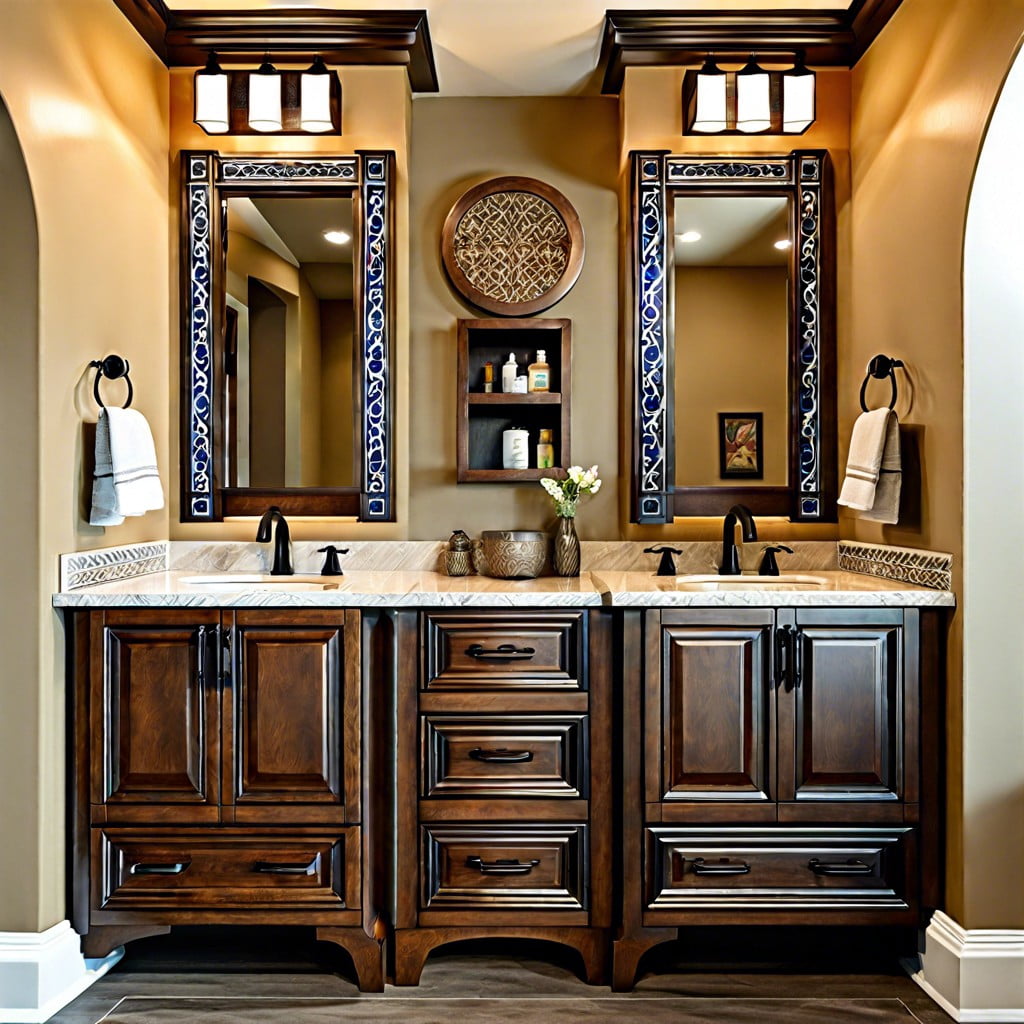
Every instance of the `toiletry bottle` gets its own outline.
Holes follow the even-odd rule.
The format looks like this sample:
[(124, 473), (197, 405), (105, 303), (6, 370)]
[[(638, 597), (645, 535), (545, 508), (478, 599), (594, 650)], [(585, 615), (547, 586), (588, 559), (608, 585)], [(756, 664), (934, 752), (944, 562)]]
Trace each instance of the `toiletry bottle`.
[(519, 427), (513, 427), (504, 431), (502, 436), (503, 442), (503, 452), (502, 463), (503, 469), (528, 469), (528, 441), (529, 435), (526, 429)]
[(512, 393), (515, 388), (515, 381), (518, 370), (514, 353), (510, 353), (507, 361), (502, 368), (502, 392), (507, 393)]
[(483, 389), (484, 393), (492, 393), (494, 381), (494, 364), (489, 361), (484, 363), (483, 368)]
[(539, 441), (536, 447), (536, 465), (538, 469), (548, 469), (553, 467), (554, 463), (554, 449), (552, 441), (553, 431), (551, 428), (541, 428), (539, 432)]
[(536, 361), (528, 366), (528, 392), (548, 392), (550, 388), (550, 367), (546, 360), (546, 350), (538, 350)]

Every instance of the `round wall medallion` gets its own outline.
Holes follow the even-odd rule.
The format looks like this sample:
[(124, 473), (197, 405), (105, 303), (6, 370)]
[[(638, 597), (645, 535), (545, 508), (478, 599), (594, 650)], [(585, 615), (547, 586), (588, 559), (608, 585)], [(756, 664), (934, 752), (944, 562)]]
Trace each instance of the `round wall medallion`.
[(584, 253), (584, 237), (578, 215), (563, 193), (536, 179), (508, 175), (489, 180), (467, 191), (454, 205), (445, 222), (442, 234), (442, 260), (453, 286), (468, 302), (491, 313), (508, 316), (529, 316), (548, 308), (570, 291), (580, 274)]

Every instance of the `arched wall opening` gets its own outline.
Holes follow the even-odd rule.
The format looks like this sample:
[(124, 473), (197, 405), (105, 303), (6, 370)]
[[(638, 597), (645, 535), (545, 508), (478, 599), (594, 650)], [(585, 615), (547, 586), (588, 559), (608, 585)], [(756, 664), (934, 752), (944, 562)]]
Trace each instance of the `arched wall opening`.
[(0, 509), (0, 580), (3, 584), (0, 614), (0, 776), (7, 781), (0, 787), (0, 819), (4, 824), (4, 838), (0, 845), (0, 877), (19, 878), (19, 885), (7, 888), (0, 904), (0, 931), (38, 931), (40, 886), (38, 852), (40, 812), (37, 765), (39, 761), (40, 651), (40, 598), (39, 283), (39, 248), (35, 204), (22, 148), (6, 105), (0, 95), (0, 224), (4, 233), (0, 250), (0, 402), (7, 431), (0, 452), (0, 480), (4, 481)]

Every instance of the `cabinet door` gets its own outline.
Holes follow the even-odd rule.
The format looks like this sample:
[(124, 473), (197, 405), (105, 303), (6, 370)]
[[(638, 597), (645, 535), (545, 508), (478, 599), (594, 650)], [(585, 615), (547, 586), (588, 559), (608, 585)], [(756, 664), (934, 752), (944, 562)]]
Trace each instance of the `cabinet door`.
[(104, 820), (158, 820), (162, 822), (213, 820), (219, 815), (219, 703), (218, 662), (220, 612), (197, 610), (163, 610), (115, 610), (91, 613), (90, 725), (92, 750), (91, 803), (104, 806)]
[(307, 820), (358, 821), (359, 741), (360, 731), (358, 614), (349, 611), (238, 611), (233, 617), (231, 670), (225, 680), (224, 785), (223, 803), (232, 804), (235, 822)]
[(646, 753), (648, 801), (729, 801), (742, 819), (745, 804), (765, 805), (773, 799), (770, 756), (773, 710), (771, 698), (771, 639), (774, 613), (767, 609), (729, 609), (649, 612), (647, 619)]
[(902, 699), (903, 623), (901, 610), (804, 609), (780, 615), (780, 629), (794, 629), (794, 655), (790, 672), (779, 693), (779, 798), (783, 801), (896, 801), (902, 799)]

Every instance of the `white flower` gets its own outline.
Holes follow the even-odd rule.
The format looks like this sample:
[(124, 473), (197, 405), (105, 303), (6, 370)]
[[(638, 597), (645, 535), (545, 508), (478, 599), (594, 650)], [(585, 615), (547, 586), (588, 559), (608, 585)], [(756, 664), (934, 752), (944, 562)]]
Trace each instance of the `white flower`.
[(564, 495), (560, 483), (553, 478), (545, 477), (540, 480), (541, 485), (551, 497), (558, 501), (564, 500)]
[(596, 479), (593, 484), (591, 488), (591, 493), (596, 494), (599, 490), (601, 486), (602, 481), (600, 479)]
[(570, 466), (567, 471), (567, 475), (570, 481), (576, 484), (579, 484), (583, 473), (582, 466)]

